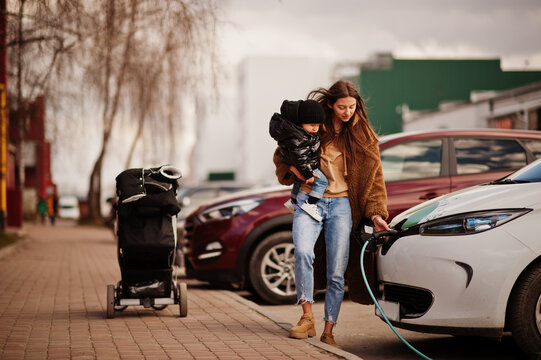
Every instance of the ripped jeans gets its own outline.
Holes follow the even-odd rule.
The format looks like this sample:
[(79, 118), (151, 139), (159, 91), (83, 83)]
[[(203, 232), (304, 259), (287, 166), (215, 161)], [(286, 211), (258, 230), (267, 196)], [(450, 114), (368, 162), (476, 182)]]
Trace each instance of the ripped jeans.
[[(322, 223), (317, 221), (308, 214), (298, 208), (295, 212), (293, 223), (293, 238), (295, 249), (295, 279), (298, 303), (313, 302), (314, 282), (313, 274), (314, 248), (317, 239), (322, 229), (324, 230), (326, 251), (326, 275), (327, 279), (325, 301), (325, 313), (324, 320), (336, 324), (344, 292), (344, 276), (348, 262), (350, 235), (352, 223), (351, 207), (347, 196), (338, 198), (324, 197), (316, 204), (323, 219)], [(309, 196), (305, 191), (299, 191), (297, 207), (304, 203)]]

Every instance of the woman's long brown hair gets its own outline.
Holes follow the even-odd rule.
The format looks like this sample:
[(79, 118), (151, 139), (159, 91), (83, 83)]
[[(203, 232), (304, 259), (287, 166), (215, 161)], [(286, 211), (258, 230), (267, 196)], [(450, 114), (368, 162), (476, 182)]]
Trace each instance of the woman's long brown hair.
[(343, 124), (342, 130), (338, 137), (338, 141), (340, 145), (344, 146), (344, 150), (349, 154), (353, 154), (352, 149), (353, 144), (363, 147), (369, 142), (377, 141), (377, 136), (368, 121), (366, 109), (366, 105), (355, 87), (351, 82), (340, 80), (332, 85), (329, 89), (319, 88), (310, 92), (307, 99), (313, 99), (319, 102), (322, 106), (325, 112), (325, 123), (320, 131), (321, 141), (323, 145), (334, 139), (337, 136), (333, 123), (334, 110), (331, 108), (338, 99), (346, 97), (352, 97), (356, 99), (356, 107), (355, 112), (351, 120)]

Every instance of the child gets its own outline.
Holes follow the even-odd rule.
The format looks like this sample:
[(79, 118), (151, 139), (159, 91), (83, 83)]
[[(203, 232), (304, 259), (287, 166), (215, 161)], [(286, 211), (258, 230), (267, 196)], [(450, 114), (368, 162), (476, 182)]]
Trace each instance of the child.
[[(295, 167), (303, 176), (306, 184), (312, 184), (308, 200), (299, 207), (318, 221), (323, 220), (317, 207), (317, 203), (321, 198), (328, 184), (326, 176), (319, 170), (320, 158), (320, 139), (318, 133), (320, 124), (324, 122), (324, 112), (320, 104), (313, 100), (307, 100), (291, 101), (285, 100), (280, 109), (280, 114), (275, 113), (270, 120), (269, 129), (270, 135), (278, 142), (284, 162)], [(291, 193), (291, 199), (284, 204), (291, 212), (295, 211), (297, 201), (296, 200), (302, 181), (297, 179), (294, 184)]]

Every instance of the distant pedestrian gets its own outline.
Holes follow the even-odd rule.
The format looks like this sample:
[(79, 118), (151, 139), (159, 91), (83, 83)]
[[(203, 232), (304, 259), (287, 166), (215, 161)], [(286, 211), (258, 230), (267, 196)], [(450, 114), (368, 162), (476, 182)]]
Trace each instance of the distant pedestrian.
[[(346, 272), (350, 298), (357, 303), (370, 304), (371, 300), (362, 283), (360, 271), (360, 247), (351, 237), (352, 229), (356, 228), (363, 218), (371, 219), (377, 231), (389, 228), (384, 219), (389, 215), (386, 208), (387, 200), (378, 145), (377, 136), (368, 122), (365, 104), (352, 83), (339, 80), (328, 89), (320, 88), (311, 92), (309, 96), (320, 103), (325, 112), (325, 121), (320, 131), (321, 141), (321, 154), (320, 169), (326, 176), (329, 182), (322, 199), (318, 203), (318, 209), (322, 217), (322, 222), (316, 221), (304, 212), (296, 210), (293, 222), (293, 238), (295, 249), (295, 281), (298, 301), (302, 306), (303, 314), (299, 322), (291, 329), (289, 337), (301, 339), (316, 335), (312, 310), (314, 289), (326, 288), (325, 301), (325, 326), (320, 341), (339, 348), (331, 332), (337, 320), (343, 298)], [(306, 179), (295, 168), (283, 161), (281, 149), (277, 148), (273, 158), (279, 182), (285, 185), (292, 184), (296, 179)], [(374, 281), (374, 254), (369, 254), (365, 265), (368, 278)], [(311, 189), (309, 184), (302, 184), (297, 199), (299, 203), (306, 200)], [(327, 271), (317, 271), (324, 263)]]
[[(313, 100), (290, 101), (286, 100), (281, 104), (280, 113), (274, 113), (270, 121), (269, 128), (270, 134), (278, 143), (283, 161), (293, 167), (303, 176), (304, 180), (296, 179), (291, 192), (291, 198), (284, 204), (290, 211), (294, 212), (297, 206), (318, 221), (323, 220), (316, 204), (322, 197), (328, 184), (325, 174), (319, 170), (320, 164), (320, 139), (318, 132), (325, 116), (323, 109), (317, 101)], [(302, 183), (311, 184), (308, 200), (301, 204), (297, 204), (297, 197)]]
[(52, 194), (48, 196), (47, 201), (47, 210), (49, 217), (51, 225), (55, 225), (55, 221), (57, 213), (58, 207), (58, 202), (57, 198), (58, 197), (53, 194)]
[(45, 224), (48, 210), (47, 208), (47, 204), (46, 200), (42, 197), (40, 197), (40, 198), (37, 205), (37, 210), (40, 216), (42, 225), (43, 224)]

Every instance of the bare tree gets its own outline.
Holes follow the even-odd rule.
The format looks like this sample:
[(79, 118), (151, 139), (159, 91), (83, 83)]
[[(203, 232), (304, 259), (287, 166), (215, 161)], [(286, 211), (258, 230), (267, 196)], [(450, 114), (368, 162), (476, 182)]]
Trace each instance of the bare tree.
[(113, 127), (120, 104), (120, 99), (125, 82), (128, 65), (133, 56), (132, 44), (135, 40), (136, 20), (139, 5), (137, 0), (130, 0), (126, 3), (119, 1), (110, 0), (101, 2), (101, 9), (106, 16), (100, 18), (99, 14), (95, 14), (90, 20), (98, 19), (94, 24), (96, 31), (94, 37), (89, 42), (89, 51), (83, 53), (92, 61), (86, 64), (87, 74), (93, 81), (92, 83), (101, 94), (102, 118), (103, 128), (101, 149), (93, 167), (90, 177), (88, 196), (89, 212), (89, 219), (98, 222), (101, 218), (100, 206), (101, 194), (101, 173), (103, 162), (112, 133)]
[[(170, 153), (174, 153), (174, 124), (179, 121), (178, 98), (181, 92), (195, 91), (200, 77), (215, 78), (216, 60), (214, 49), (218, 8), (214, 0), (97, 0), (93, 1), (75, 0), (10, 0), (8, 15), (8, 45), (14, 50), (10, 52), (10, 82), (15, 85), (15, 101), (12, 107), (17, 114), (21, 140), (24, 132), (25, 105), (39, 93), (49, 96), (63, 92), (67, 85), (61, 81), (69, 78), (71, 84), (78, 82), (92, 91), (93, 99), (101, 107), (95, 123), (101, 125), (100, 147), (89, 178), (88, 199), (90, 221), (100, 221), (101, 177), (103, 165), (119, 114), (130, 108), (138, 128), (126, 158), (129, 165), (137, 145), (145, 131), (163, 131), (161, 136), (169, 139)], [(19, 167), (22, 178), (24, 166), (19, 152)]]
[(143, 72), (143, 71), (136, 73), (139, 86), (133, 90), (137, 93), (133, 98), (137, 101), (135, 109), (137, 121), (137, 129), (133, 139), (132, 139), (125, 166), (126, 168), (130, 167), (136, 146), (143, 134), (145, 122), (155, 103), (154, 99), (159, 89), (157, 89), (158, 81), (161, 77), (159, 75), (161, 71), (161, 67), (159, 67), (151, 72)]
[[(209, 83), (216, 89), (217, 60), (215, 54), (214, 38), (217, 20), (216, 15), (216, 10), (211, 2), (191, 3), (192, 9), (182, 6), (176, 6), (167, 7), (167, 21), (160, 22), (161, 26), (155, 30), (164, 41), (155, 51), (138, 52), (138, 67), (133, 69), (136, 82), (133, 87), (137, 94), (130, 99), (139, 101), (131, 104), (131, 108), (137, 112), (138, 128), (131, 145), (125, 167), (129, 167), (134, 156), (136, 146), (142, 139), (143, 132), (151, 133), (157, 129), (158, 133), (151, 135), (163, 137), (166, 133), (169, 144), (169, 159), (174, 159), (175, 150), (175, 120), (182, 126), (179, 97), (189, 91), (195, 93), (201, 86), (205, 86)], [(151, 48), (153, 44), (144, 44), (147, 49)], [(154, 114), (149, 119), (150, 123), (146, 120), (150, 114)], [(142, 81), (142, 72), (147, 80)]]
[(17, 186), (21, 187), (24, 183), (24, 160), (22, 156), (22, 140), (26, 131), (27, 106), (38, 94), (48, 94), (54, 102), (51, 84), (60, 81), (64, 72), (58, 70), (64, 65), (63, 58), (70, 58), (76, 45), (80, 39), (80, 35), (73, 21), (74, 7), (71, 1), (56, 1), (53, 7), (47, 0), (13, 0), (8, 2), (8, 7), (5, 15), (7, 20), (7, 46), (9, 57), (8, 78), (9, 88), (8, 105), (12, 114), (12, 125), (16, 130), (16, 162), (18, 170), (16, 177)]
[[(131, 150), (127, 156), (127, 167), (131, 161), (135, 147), (149, 120), (155, 125), (168, 122), (168, 129), (173, 129), (175, 103), (164, 103), (155, 99), (167, 99), (171, 102), (175, 101), (181, 88), (196, 87), (197, 80), (209, 73), (214, 74), (215, 65), (214, 44), (217, 8), (213, 1), (165, 0), (158, 2), (151, 0), (110, 0), (102, 2), (105, 8), (105, 27), (97, 23), (97, 29), (104, 29), (89, 48), (88, 74), (102, 74), (90, 82), (99, 92), (103, 93), (101, 104), (103, 108), (103, 132), (102, 147), (91, 174), (88, 195), (90, 216), (91, 220), (98, 220), (100, 216), (101, 180), (101, 170), (122, 95), (126, 97), (125, 105), (136, 109), (138, 129), (132, 142)], [(170, 146), (174, 146), (174, 139), (170, 138)], [(101, 68), (101, 72), (96, 69), (96, 64)], [(173, 131), (169, 131), (172, 137)]]

